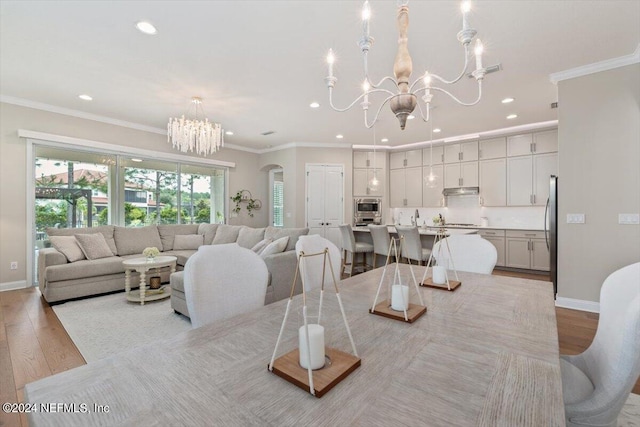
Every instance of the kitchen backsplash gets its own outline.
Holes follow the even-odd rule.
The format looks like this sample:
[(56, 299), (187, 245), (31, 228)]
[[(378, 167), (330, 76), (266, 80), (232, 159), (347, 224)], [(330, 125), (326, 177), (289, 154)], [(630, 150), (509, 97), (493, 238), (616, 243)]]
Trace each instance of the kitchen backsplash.
[[(437, 208), (418, 208), (419, 214), (417, 224), (421, 225), (426, 221), (427, 225), (431, 225), (433, 217), (441, 213), (448, 223), (460, 223), (480, 225), (482, 216), (487, 218), (489, 227), (501, 227), (531, 229), (543, 229), (545, 206), (525, 207), (479, 207), (478, 196), (457, 196), (448, 198), (447, 207)], [(402, 225), (411, 225), (411, 217), (415, 215), (416, 208), (391, 208), (388, 223), (398, 223)]]

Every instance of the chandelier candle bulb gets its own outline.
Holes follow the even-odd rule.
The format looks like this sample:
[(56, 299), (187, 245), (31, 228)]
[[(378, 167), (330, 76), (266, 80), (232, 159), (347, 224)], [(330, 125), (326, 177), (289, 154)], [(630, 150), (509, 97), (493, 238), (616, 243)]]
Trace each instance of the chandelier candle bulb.
[[(304, 325), (299, 328), (299, 362), (301, 367), (305, 369), (309, 368), (309, 356), (310, 354), (311, 368), (313, 371), (324, 367), (325, 363), (324, 327), (317, 324), (309, 324), (305, 327)], [(309, 335), (308, 339), (309, 347), (307, 347), (307, 336), (305, 328), (308, 328)], [(306, 351), (309, 349), (309, 353)]]
[(468, 18), (468, 13), (470, 12), (471, 6), (470, 2), (468, 1), (464, 1), (461, 6), (462, 14), (462, 20), (463, 24), (462, 29), (464, 31), (469, 29)]
[(446, 270), (444, 266), (434, 266), (433, 269), (433, 275), (432, 279), (434, 284), (445, 284), (446, 282)]
[(476, 70), (479, 70), (483, 68), (482, 65), (482, 59), (483, 47), (482, 43), (480, 39), (476, 40), (475, 52), (476, 66)]
[(329, 77), (333, 77), (333, 66), (335, 59), (332, 49), (330, 49), (328, 53), (327, 58), (328, 67)]
[(391, 307), (393, 311), (404, 311), (408, 309), (409, 303), (409, 285), (392, 285)]
[(367, 39), (370, 35), (369, 21), (370, 21), (371, 12), (368, 1), (365, 1), (362, 11), (363, 29), (363, 34), (365, 39)]

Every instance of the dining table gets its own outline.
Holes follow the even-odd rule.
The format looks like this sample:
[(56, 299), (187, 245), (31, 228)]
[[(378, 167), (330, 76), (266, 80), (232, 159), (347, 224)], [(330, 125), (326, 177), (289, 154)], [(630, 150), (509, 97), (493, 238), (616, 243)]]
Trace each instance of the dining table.
[[(553, 286), (550, 282), (503, 276), (458, 272), (462, 285), (453, 292), (414, 285), (410, 268), (421, 279), (425, 267), (391, 264), (386, 268), (377, 268), (338, 282), (339, 293), (361, 365), (319, 399), (267, 370), (285, 314), (286, 299), (234, 317), (176, 335), (25, 385), (25, 400), (31, 407), (28, 417), (30, 427), (112, 425), (135, 426), (399, 426), (565, 426)], [(428, 311), (412, 323), (369, 313), (379, 288), (379, 301), (387, 298), (391, 283), (410, 285), (409, 297), (411, 304), (419, 304), (418, 291)], [(333, 285), (324, 291), (321, 321), (325, 329), (325, 346), (353, 353)], [(290, 314), (279, 345), (278, 357), (295, 349), (298, 344), (298, 329), (302, 323), (302, 294), (292, 298)], [(320, 291), (306, 292), (307, 307), (318, 309)]]

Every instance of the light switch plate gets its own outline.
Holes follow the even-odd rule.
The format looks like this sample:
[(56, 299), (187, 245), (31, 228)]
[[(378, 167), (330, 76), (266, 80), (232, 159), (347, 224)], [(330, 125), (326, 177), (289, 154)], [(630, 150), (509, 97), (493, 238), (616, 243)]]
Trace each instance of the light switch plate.
[(640, 214), (619, 214), (618, 218), (618, 222), (619, 224), (630, 225), (635, 225), (640, 224)]
[(585, 214), (580, 213), (576, 214), (575, 213), (573, 214), (567, 214), (567, 223), (570, 224), (584, 224), (585, 222)]

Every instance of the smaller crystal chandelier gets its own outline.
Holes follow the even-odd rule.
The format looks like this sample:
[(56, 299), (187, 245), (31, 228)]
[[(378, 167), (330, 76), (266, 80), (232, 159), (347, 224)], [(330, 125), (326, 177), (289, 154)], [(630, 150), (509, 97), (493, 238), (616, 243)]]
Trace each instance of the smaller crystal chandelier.
[(198, 108), (204, 117), (204, 112), (202, 106), (202, 99), (199, 97), (193, 97), (191, 102), (195, 107), (195, 120), (185, 119), (184, 114), (180, 119), (176, 118), (170, 118), (167, 128), (168, 142), (172, 142), (172, 147), (186, 153), (190, 151), (205, 156), (209, 154), (214, 153), (224, 146), (223, 131), (220, 124), (211, 122), (206, 117), (203, 121), (198, 119)]

